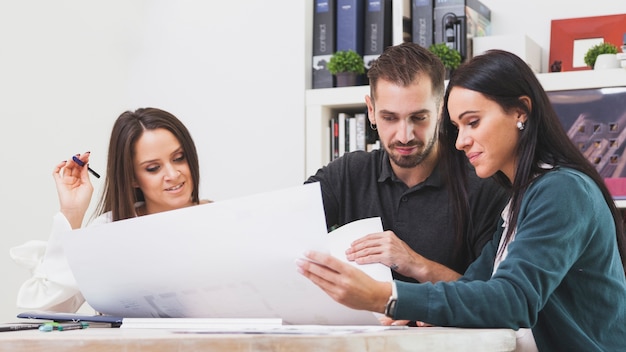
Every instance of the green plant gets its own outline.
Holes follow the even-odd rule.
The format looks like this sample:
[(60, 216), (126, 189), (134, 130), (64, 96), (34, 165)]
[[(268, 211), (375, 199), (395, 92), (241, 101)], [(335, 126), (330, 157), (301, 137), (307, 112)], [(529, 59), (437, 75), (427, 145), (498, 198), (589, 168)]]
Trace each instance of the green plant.
[(604, 42), (596, 45), (590, 48), (586, 53), (584, 59), (585, 64), (592, 68), (594, 67), (596, 60), (598, 55), (605, 54), (617, 54), (618, 50), (617, 46), (610, 43)]
[(335, 74), (343, 72), (353, 72), (359, 74), (365, 73), (365, 67), (363, 58), (359, 54), (352, 50), (348, 50), (346, 51), (338, 51), (333, 54), (330, 59), (327, 65), (327, 68), (331, 74), (335, 75)]
[(449, 47), (444, 43), (439, 43), (435, 44), (432, 44), (429, 48), (430, 51), (440, 58), (444, 65), (446, 69), (455, 70), (461, 63), (461, 57), (460, 53), (456, 50)]

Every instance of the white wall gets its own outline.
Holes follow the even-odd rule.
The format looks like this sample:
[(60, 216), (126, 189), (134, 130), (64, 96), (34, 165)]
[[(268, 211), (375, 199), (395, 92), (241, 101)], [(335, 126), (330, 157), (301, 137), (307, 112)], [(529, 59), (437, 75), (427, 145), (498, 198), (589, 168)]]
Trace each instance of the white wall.
[[(311, 23), (304, 19), (305, 7), (310, 1), (279, 0), (271, 2), (248, 0), (215, 2), (199, 0), (108, 0), (0, 0), (0, 160), (3, 164), (0, 174), (0, 265), (3, 279), (0, 291), (0, 321), (11, 321), (18, 311), (14, 305), (17, 289), (28, 274), (12, 262), (8, 255), (9, 248), (30, 239), (47, 239), (52, 215), (59, 209), (51, 173), (54, 165), (75, 153), (91, 150), (92, 168), (104, 174), (108, 138), (113, 121), (123, 110), (146, 106), (162, 107), (180, 117), (190, 129), (199, 148), (202, 174), (201, 193), (202, 197), (218, 200), (300, 184), (304, 178), (304, 72), (308, 72), (310, 60), (305, 57), (305, 27)], [(548, 61), (551, 19), (626, 13), (626, 2), (613, 0), (578, 1), (564, 0), (482, 0), (492, 11), (493, 34), (527, 34), (543, 48), (543, 67)], [(94, 180), (97, 196), (103, 180)]]
[[(149, 106), (164, 108), (184, 120), (195, 139), (201, 159), (201, 197), (219, 200), (301, 184), (304, 179), (304, 74), (304, 3), (292, 0), (260, 1), (146, 0), (56, 0), (0, 0), (0, 149), (2, 165), (0, 176), (0, 265), (3, 279), (0, 291), (0, 321), (12, 321), (17, 313), (15, 298), (19, 286), (29, 275), (8, 257), (9, 248), (31, 239), (46, 239), (58, 203), (51, 173), (54, 165), (75, 153), (92, 151), (91, 167), (104, 175), (109, 132), (115, 119), (123, 110)], [(103, 180), (92, 178), (96, 191), (93, 202), (97, 200)]]

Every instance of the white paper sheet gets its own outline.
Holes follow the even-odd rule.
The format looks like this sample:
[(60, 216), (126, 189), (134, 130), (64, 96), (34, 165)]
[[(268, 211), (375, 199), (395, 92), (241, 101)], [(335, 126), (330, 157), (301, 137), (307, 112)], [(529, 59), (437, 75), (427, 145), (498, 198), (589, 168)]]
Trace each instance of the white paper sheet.
[[(65, 252), (81, 291), (89, 304), (100, 313), (124, 317), (219, 318), (281, 318), (285, 324), (360, 325), (378, 325), (377, 315), (370, 312), (353, 310), (334, 301), (319, 288), (298, 273), (295, 262), (307, 249), (330, 252), (330, 238), (339, 239), (339, 230), (327, 234), (320, 188), (318, 182), (296, 187), (140, 217), (68, 232), (64, 237)], [(382, 229), (379, 218), (362, 220), (362, 226), (354, 225), (353, 239)], [(379, 280), (391, 281), (391, 273), (384, 265), (361, 266), (363, 270)], [(332, 251), (345, 260), (346, 242), (332, 244), (342, 248)]]

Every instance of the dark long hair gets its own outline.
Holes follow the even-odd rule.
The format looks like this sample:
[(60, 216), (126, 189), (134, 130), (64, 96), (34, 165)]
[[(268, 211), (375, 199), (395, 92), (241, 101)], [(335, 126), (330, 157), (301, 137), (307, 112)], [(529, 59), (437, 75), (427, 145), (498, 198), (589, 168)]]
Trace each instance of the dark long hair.
[(141, 108), (134, 111), (127, 111), (121, 114), (116, 120), (111, 133), (107, 163), (106, 179), (102, 195), (95, 213), (95, 217), (111, 210), (113, 221), (136, 217), (135, 202), (145, 201), (143, 193), (139, 188), (133, 187), (134, 173), (133, 159), (137, 140), (141, 137), (146, 130), (165, 129), (171, 132), (182, 145), (192, 178), (193, 188), (191, 201), (195, 204), (199, 204), (199, 164), (196, 147), (190, 133), (182, 122), (169, 112), (155, 108)]
[[(459, 131), (452, 125), (447, 107), (450, 92), (453, 87), (460, 87), (481, 93), (487, 98), (499, 104), (505, 112), (522, 111), (528, 116), (524, 129), (520, 134), (517, 150), (518, 162), (513, 183), (500, 171), (493, 176), (497, 182), (510, 190), (512, 195), (508, 230), (504, 235), (506, 240), (510, 239), (516, 226), (523, 195), (534, 178), (550, 171), (540, 167), (541, 163), (572, 168), (589, 176), (599, 187), (613, 215), (616, 231), (617, 243), (623, 266), (626, 252), (622, 218), (609, 191), (595, 166), (587, 160), (567, 135), (545, 91), (535, 75), (526, 63), (514, 54), (500, 50), (491, 50), (461, 65), (453, 74), (444, 95), (444, 107), (439, 132), (442, 160), (448, 170), (449, 181), (459, 189), (464, 189), (454, 175), (464, 172), (465, 154), (454, 147)], [(461, 202), (465, 201), (463, 192), (453, 191), (451, 195)], [(524, 96), (530, 97), (531, 109), (519, 99)]]

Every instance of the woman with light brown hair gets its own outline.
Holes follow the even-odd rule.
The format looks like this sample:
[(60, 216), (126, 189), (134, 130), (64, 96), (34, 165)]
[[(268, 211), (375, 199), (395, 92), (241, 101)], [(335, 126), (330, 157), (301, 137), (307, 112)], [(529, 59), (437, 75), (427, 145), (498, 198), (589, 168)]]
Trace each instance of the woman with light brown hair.
[[(190, 133), (181, 121), (169, 112), (155, 108), (143, 108), (122, 113), (115, 122), (110, 137), (105, 183), (102, 196), (89, 226), (172, 210), (207, 202), (199, 200), (199, 163), (196, 148)], [(65, 232), (81, 227), (93, 193), (88, 164), (90, 156), (88, 152), (73, 157), (56, 165), (53, 172), (60, 204), (60, 212), (54, 217), (52, 233), (47, 243), (42, 241), (31, 241), (11, 249), (11, 255), (15, 261), (27, 267), (32, 271), (33, 277), (27, 280), (19, 290), (17, 304), (19, 308), (71, 312), (76, 311), (85, 301), (79, 290), (63, 253), (62, 237)]]

